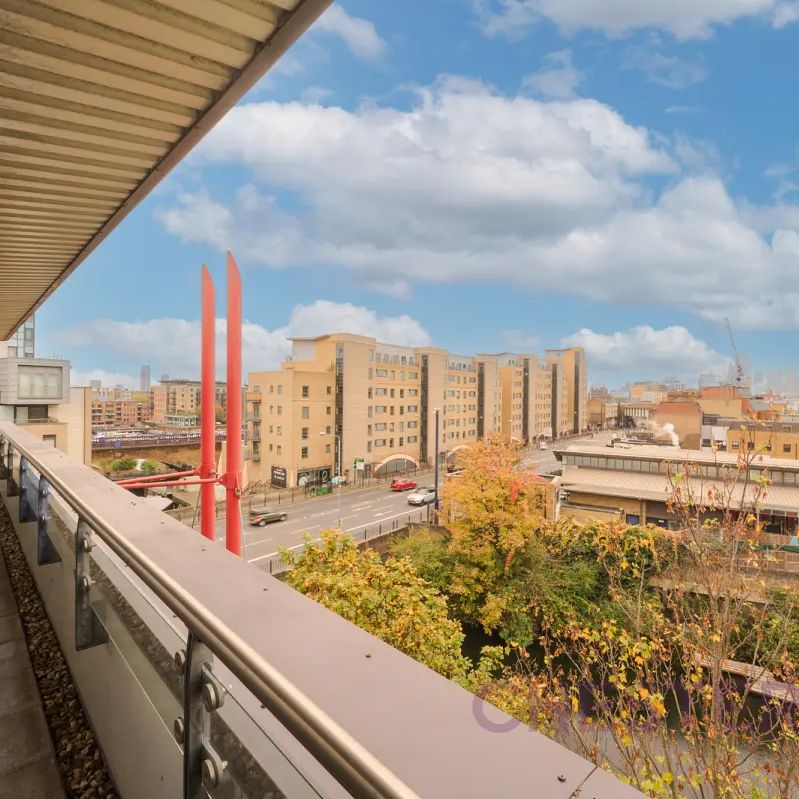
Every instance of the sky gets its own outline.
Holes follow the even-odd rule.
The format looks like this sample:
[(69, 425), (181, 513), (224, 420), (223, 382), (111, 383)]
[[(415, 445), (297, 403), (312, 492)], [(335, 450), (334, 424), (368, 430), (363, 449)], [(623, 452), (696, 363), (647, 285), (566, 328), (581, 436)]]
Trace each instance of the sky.
[[(223, 316), (225, 250), (232, 250), (243, 273), (244, 371), (275, 369), (288, 352), (287, 337), (346, 330), (398, 344), (443, 346), (457, 353), (524, 351), (574, 345), (586, 347), (592, 385), (675, 375), (695, 384), (699, 372), (727, 370), (732, 352), (723, 321), (728, 317), (750, 368), (766, 374), (794, 365), (799, 311), (799, 160), (797, 125), (799, 0), (404, 0), (400, 3), (348, 0), (330, 7), (307, 34), (37, 312), (37, 350), (72, 359), (74, 383), (137, 384), (140, 364), (150, 363), (154, 377), (198, 375), (200, 266), (207, 263), (217, 283), (218, 314)], [(224, 320), (219, 319), (219, 363), (223, 367)]]

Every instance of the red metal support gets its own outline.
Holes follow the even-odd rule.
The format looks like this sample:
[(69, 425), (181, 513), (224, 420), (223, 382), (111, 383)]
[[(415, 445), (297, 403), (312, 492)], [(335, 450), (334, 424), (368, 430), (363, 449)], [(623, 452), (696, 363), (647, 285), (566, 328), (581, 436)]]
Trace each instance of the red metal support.
[(200, 493), (201, 504), (200, 523), (201, 534), (208, 539), (215, 540), (215, 486), (212, 478), (216, 478), (215, 447), (215, 415), (216, 399), (215, 386), (216, 382), (215, 367), (215, 306), (214, 285), (207, 267), (203, 265), (202, 269), (201, 358), (201, 451), (199, 475), (204, 481), (201, 486)]
[(237, 555), (241, 556), (241, 528), (240, 501), (242, 485), (242, 426), (241, 373), (242, 369), (241, 356), (241, 282), (239, 270), (232, 255), (228, 251), (227, 258), (227, 424), (226, 459), (227, 469), (225, 477), (226, 495), (226, 549)]
[(164, 473), (153, 475), (144, 475), (133, 478), (127, 478), (116, 482), (117, 485), (124, 487), (129, 483), (135, 482), (137, 483), (146, 482), (161, 481), (167, 479), (182, 477), (195, 476), (199, 474), (199, 470), (195, 470)]
[(129, 490), (147, 488), (147, 489), (173, 486), (206, 485), (215, 485), (218, 481), (216, 477), (207, 478), (172, 480), (167, 480), (157, 483), (138, 481), (140, 482), (132, 482), (122, 486)]

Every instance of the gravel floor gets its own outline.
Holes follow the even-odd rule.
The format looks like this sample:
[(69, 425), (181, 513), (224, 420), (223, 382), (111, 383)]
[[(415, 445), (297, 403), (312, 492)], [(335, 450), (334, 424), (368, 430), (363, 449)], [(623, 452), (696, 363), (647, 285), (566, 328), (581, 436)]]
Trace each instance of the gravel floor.
[(0, 544), (19, 609), (33, 669), (42, 699), (45, 714), (53, 740), (57, 761), (68, 796), (83, 799), (116, 799), (118, 795), (105, 764), (97, 741), (81, 704), (69, 670), (30, 573), (25, 559), (5, 508), (0, 507)]

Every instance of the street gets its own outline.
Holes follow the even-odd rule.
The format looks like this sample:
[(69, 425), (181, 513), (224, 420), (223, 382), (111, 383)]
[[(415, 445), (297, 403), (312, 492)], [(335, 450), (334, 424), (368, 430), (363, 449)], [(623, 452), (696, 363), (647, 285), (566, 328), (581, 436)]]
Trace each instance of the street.
[[(319, 540), (321, 531), (337, 527), (340, 521), (342, 530), (352, 533), (384, 524), (403, 523), (407, 520), (416, 521), (426, 517), (426, 506), (410, 506), (406, 500), (411, 491), (393, 492), (385, 485), (346, 492), (341, 494), (339, 518), (338, 499), (335, 494), (279, 506), (289, 515), (285, 522), (274, 522), (262, 527), (251, 526), (244, 511), (242, 522), (244, 557), (251, 563), (265, 562), (277, 554), (279, 549), (300, 549), (304, 544), (304, 535), (309, 534), (313, 540)], [(217, 542), (225, 543), (225, 518), (216, 521), (215, 530)], [(419, 486), (433, 485), (433, 477), (429, 475), (419, 482)]]
[[(340, 526), (346, 532), (354, 533), (388, 524), (421, 520), (426, 517), (426, 506), (410, 506), (407, 501), (409, 492), (393, 492), (386, 485), (344, 492), (339, 501), (335, 492), (327, 496), (281, 505), (279, 510), (286, 510), (287, 521), (270, 523), (263, 527), (251, 526), (244, 510), (242, 522), (244, 556), (249, 562), (266, 566), (270, 558), (276, 557), (280, 549), (302, 549), (306, 533), (315, 541), (319, 540), (322, 531)], [(519, 466), (544, 474), (558, 468), (558, 463), (551, 447), (546, 450), (532, 449), (522, 455)], [(225, 518), (220, 518), (215, 523), (216, 540), (223, 545), (225, 540)], [(592, 441), (602, 445), (610, 440), (611, 432), (596, 434)], [(419, 479), (419, 486), (433, 486), (433, 475)], [(566, 441), (558, 445), (565, 446), (572, 442)], [(442, 472), (442, 484), (447, 479)], [(582, 437), (571, 441), (586, 440)]]

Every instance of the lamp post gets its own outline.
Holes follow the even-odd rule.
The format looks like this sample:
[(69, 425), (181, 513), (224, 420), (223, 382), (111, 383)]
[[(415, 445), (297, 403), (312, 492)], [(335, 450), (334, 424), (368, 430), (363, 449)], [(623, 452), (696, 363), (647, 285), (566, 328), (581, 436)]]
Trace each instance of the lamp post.
[(434, 508), (437, 515), (439, 508), (439, 472), (440, 468), (439, 459), (439, 448), (440, 444), (439, 425), (439, 408), (434, 408), (435, 420), (435, 484)]
[(342, 454), (341, 439), (340, 435), (321, 431), (320, 436), (332, 436), (336, 442), (337, 457), (334, 457), (334, 469), (336, 470), (337, 484), (337, 525), (341, 529), (341, 487), (342, 465)]

